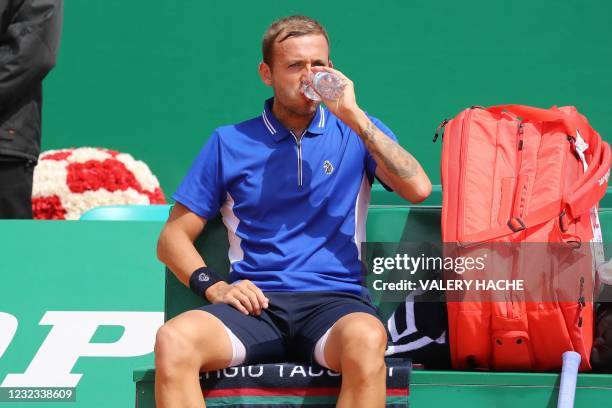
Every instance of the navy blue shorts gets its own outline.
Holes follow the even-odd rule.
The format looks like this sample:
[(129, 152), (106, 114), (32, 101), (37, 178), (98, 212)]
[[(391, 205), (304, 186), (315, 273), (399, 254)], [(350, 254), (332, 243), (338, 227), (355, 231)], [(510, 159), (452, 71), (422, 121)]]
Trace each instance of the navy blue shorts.
[(347, 314), (358, 312), (368, 313), (378, 318), (374, 307), (369, 300), (358, 295), (341, 292), (263, 292), (269, 300), (268, 309), (262, 309), (261, 316), (246, 315), (227, 304), (208, 305), (200, 308), (220, 319), (241, 341), (246, 349), (246, 359), (244, 364), (252, 364), (293, 361), (314, 365), (314, 349), (317, 342), (334, 323)]

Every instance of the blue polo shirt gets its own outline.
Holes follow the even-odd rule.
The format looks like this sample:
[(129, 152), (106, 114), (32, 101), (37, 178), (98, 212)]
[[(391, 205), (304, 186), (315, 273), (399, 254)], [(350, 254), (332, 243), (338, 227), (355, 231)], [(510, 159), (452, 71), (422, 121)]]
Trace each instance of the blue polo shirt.
[[(229, 238), (230, 281), (249, 279), (264, 291), (337, 291), (362, 293), (363, 270), (360, 260), (360, 245), (365, 239), (365, 223), (376, 164), (358, 135), (321, 105), (301, 139), (283, 126), (271, 112), (272, 99), (268, 99), (261, 115), (236, 125), (225, 126), (215, 129), (172, 198), (202, 217), (211, 220), (221, 211)], [(377, 119), (371, 118), (376, 126), (393, 139), (397, 140), (391, 131)]]

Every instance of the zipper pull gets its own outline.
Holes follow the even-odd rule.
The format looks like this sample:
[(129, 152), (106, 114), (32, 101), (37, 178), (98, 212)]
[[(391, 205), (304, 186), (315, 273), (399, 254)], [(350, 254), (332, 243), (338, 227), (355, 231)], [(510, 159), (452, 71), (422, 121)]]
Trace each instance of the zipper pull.
[(581, 308), (585, 307), (586, 306), (584, 294), (584, 281), (585, 283), (584, 277), (580, 277), (580, 286), (579, 299), (578, 301)]
[(580, 277), (580, 290), (578, 302), (578, 310), (579, 316), (578, 323), (578, 327), (582, 327), (583, 322), (582, 315), (582, 311), (585, 306), (586, 306), (584, 294), (583, 295), (584, 287), (584, 277)]
[[(441, 130), (443, 130), (446, 125), (449, 121), (449, 119), (444, 119), (437, 128), (434, 136), (432, 141), (434, 144), (437, 140), (439, 136)], [(442, 136), (443, 138), (443, 133)]]
[(523, 132), (524, 134), (523, 123), (521, 122), (519, 122), (518, 127), (518, 133), (519, 137), (518, 148), (519, 151), (523, 150)]

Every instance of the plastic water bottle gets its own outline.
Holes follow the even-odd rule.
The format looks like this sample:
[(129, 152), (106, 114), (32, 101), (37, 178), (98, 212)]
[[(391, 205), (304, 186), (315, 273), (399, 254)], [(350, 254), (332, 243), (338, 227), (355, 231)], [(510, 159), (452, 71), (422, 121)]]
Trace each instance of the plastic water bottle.
[(574, 403), (575, 395), (578, 371), (582, 357), (577, 352), (567, 351), (562, 354), (562, 368), (559, 391), (557, 408), (574, 408)]
[(340, 77), (332, 73), (321, 71), (311, 76), (310, 84), (304, 82), (303, 89), (304, 95), (310, 99), (316, 101), (321, 101), (320, 94), (324, 99), (333, 100), (339, 99), (343, 93), (346, 85)]

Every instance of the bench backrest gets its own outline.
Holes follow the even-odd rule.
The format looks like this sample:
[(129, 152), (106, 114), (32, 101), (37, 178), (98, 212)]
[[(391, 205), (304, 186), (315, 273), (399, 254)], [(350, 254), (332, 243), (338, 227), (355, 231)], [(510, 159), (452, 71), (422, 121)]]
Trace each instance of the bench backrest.
[[(428, 242), (437, 243), (441, 242), (440, 231), (440, 221), (441, 211), (440, 207), (406, 206), (380, 206), (374, 205), (369, 208), (367, 224), (367, 242)], [(229, 272), (229, 262), (227, 257), (228, 245), (226, 230), (220, 218), (210, 220), (204, 232), (196, 242), (196, 246), (208, 264), (221, 272)], [(205, 300), (196, 296), (181, 283), (176, 278), (171, 272), (166, 270), (165, 314), (167, 320), (184, 311), (204, 305)], [(612, 241), (612, 209), (601, 209), (599, 214), (602, 228), (604, 243)], [(394, 309), (398, 302), (384, 302), (372, 292), (373, 301), (380, 307), (381, 317), (386, 318)], [(391, 251), (393, 246), (383, 247), (382, 251)], [(610, 250), (606, 249), (606, 253), (610, 256)], [(390, 252), (389, 256), (395, 255)]]

